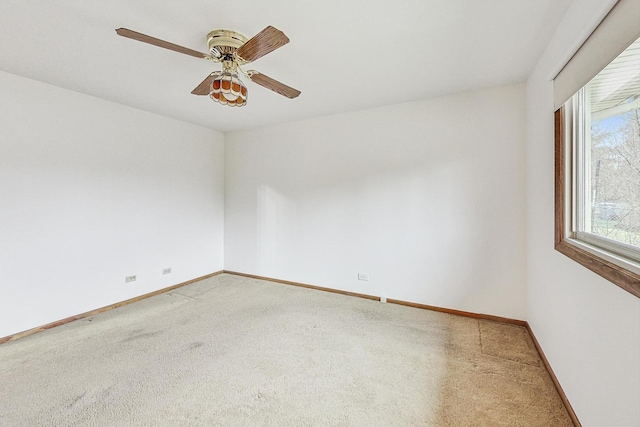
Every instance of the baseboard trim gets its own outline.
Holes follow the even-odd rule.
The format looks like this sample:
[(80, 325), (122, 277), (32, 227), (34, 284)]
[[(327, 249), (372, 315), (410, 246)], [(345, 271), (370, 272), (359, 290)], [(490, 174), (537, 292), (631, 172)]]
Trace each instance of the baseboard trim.
[(379, 301), (381, 299), (376, 296), (365, 294), (357, 293), (330, 288), (317, 286), (313, 285), (290, 281), (255, 275), (233, 271), (223, 270), (224, 273), (233, 275), (251, 278), (273, 282), (301, 287), (323, 291), (328, 292), (357, 297), (366, 299)]
[(479, 313), (476, 313), (459, 310), (440, 307), (423, 304), (404, 301), (403, 300), (387, 299), (387, 302), (390, 303), (434, 311), (467, 317), (476, 319), (485, 320), (522, 326), (526, 326), (527, 322), (522, 320), (515, 319)]
[[(387, 299), (387, 303), (395, 304), (434, 311), (474, 318), (477, 319), (493, 321), (504, 323), (514, 324), (520, 326), (526, 326), (526, 321), (484, 314), (463, 311), (411, 302), (393, 299)], [(234, 275), (263, 280), (306, 288), (319, 290), (334, 293), (362, 298), (376, 301), (380, 301), (380, 297), (372, 295), (357, 293), (313, 285), (250, 274), (226, 270), (223, 273)]]
[(565, 393), (561, 386), (559, 381), (555, 374), (536, 337), (527, 321), (525, 326), (529, 333), (536, 349), (546, 369), (554, 384), (556, 389), (559, 394), (570, 417), (575, 427), (580, 427), (582, 426)]
[(95, 315), (107, 311), (145, 299), (154, 296), (174, 290), (196, 282), (222, 274), (223, 270), (216, 272), (158, 290), (129, 299), (106, 306), (50, 323), (8, 336), (6, 337), (0, 338), (0, 344), (11, 341), (35, 334), (39, 332), (77, 320)]

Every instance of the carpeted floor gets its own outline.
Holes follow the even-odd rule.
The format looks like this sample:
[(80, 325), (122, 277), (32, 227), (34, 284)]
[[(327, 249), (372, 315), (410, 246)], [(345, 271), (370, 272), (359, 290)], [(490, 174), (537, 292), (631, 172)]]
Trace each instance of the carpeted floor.
[(149, 299), (0, 345), (0, 426), (14, 426), (334, 426), (571, 426), (571, 421), (524, 328), (423, 310), (229, 275), (221, 275)]

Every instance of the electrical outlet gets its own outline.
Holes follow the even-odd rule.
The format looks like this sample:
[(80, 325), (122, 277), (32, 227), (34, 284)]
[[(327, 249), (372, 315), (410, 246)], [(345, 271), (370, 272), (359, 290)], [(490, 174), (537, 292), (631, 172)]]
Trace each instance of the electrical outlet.
[(358, 273), (358, 280), (367, 281), (369, 280), (369, 275), (366, 273)]
[(171, 268), (166, 268), (162, 270), (162, 274), (164, 275), (172, 273), (171, 272)]
[(136, 275), (131, 275), (133, 276), (126, 276), (125, 279), (125, 283), (128, 283), (136, 281)]

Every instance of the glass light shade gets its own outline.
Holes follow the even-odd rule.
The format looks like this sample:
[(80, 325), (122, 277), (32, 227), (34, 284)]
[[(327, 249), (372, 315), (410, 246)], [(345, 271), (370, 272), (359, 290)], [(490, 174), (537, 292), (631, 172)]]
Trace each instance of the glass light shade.
[(211, 99), (224, 105), (233, 106), (244, 106), (247, 101), (247, 89), (243, 82), (238, 77), (237, 73), (226, 71), (224, 71), (212, 81), (210, 89), (210, 95)]

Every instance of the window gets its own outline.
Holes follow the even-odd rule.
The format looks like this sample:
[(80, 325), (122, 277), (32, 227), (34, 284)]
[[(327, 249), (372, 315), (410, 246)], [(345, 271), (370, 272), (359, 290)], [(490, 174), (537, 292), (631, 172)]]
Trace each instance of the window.
[(572, 258), (640, 298), (640, 38), (638, 38), (584, 85), (556, 111), (556, 249)]

